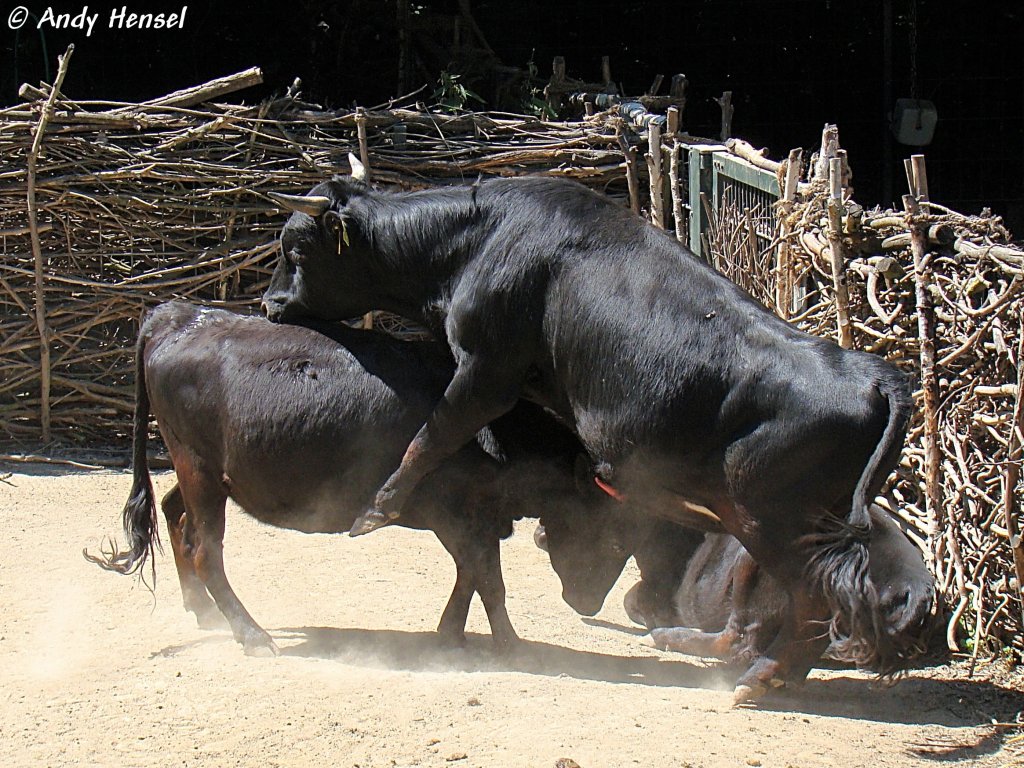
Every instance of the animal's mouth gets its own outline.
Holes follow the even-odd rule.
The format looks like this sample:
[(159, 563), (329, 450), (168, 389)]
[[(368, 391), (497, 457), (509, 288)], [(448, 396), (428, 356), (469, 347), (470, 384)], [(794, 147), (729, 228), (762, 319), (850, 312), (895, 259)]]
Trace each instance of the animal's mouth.
[(600, 611), (604, 601), (602, 597), (600, 600), (589, 597), (575, 594), (568, 590), (563, 590), (562, 596), (564, 601), (576, 612), (581, 615), (591, 617), (595, 615)]

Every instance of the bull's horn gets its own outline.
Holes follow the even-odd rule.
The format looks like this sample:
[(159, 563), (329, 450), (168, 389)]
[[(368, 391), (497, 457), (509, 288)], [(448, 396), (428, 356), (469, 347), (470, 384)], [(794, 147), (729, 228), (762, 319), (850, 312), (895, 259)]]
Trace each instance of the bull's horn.
[(361, 181), (365, 181), (367, 177), (367, 172), (366, 168), (363, 164), (353, 153), (349, 153), (348, 158), (351, 169), (351, 176), (354, 180)]
[(314, 217), (320, 216), (331, 207), (331, 199), (325, 196), (306, 196), (267, 192), (267, 196), (275, 202), (287, 209), (304, 213)]

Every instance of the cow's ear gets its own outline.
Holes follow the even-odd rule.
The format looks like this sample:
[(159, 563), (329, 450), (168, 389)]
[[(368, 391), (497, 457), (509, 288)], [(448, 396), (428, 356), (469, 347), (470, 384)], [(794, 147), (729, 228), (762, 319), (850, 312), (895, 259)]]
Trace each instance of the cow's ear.
[(577, 491), (582, 494), (586, 494), (592, 492), (594, 486), (593, 481), (594, 475), (592, 463), (586, 454), (581, 453), (576, 456), (574, 464), (574, 479)]
[(326, 210), (323, 215), (322, 220), (325, 227), (328, 231), (334, 234), (341, 232), (344, 228), (344, 223), (340, 214), (334, 210)]
[(337, 241), (337, 251), (339, 255), (342, 253), (343, 249), (350, 246), (349, 230), (343, 215), (335, 210), (327, 210), (322, 217), (322, 223), (330, 239)]

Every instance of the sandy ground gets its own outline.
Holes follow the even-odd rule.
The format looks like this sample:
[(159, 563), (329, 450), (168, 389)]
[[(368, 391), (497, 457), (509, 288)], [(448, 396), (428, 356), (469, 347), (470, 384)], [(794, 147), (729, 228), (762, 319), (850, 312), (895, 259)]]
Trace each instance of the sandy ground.
[[(440, 649), (432, 632), (455, 578), (451, 561), (431, 534), (391, 528), (355, 541), (342, 536), (306, 535), (263, 527), (230, 507), (225, 557), (229, 576), (243, 603), (283, 649), (278, 658), (247, 658), (226, 630), (202, 631), (183, 609), (170, 551), (157, 557), (156, 597), (132, 579), (103, 571), (81, 558), (82, 547), (96, 550), (105, 534), (120, 536), (119, 514), (131, 482), (127, 472), (82, 473), (18, 468), (0, 485), (0, 766), (534, 766), (548, 768), (569, 757), (581, 766), (772, 766), (800, 768), (872, 766), (1003, 765), (1010, 757), (987, 722), (1012, 720), (1024, 704), (1023, 696), (985, 678), (959, 679), (949, 668), (916, 673), (893, 689), (878, 689), (868, 677), (850, 671), (815, 672), (804, 688), (778, 695), (757, 709), (732, 709), (730, 678), (712, 663), (652, 649), (630, 625), (622, 609), (622, 597), (637, 575), (627, 570), (596, 620), (582, 620), (560, 600), (558, 581), (531, 536), (533, 521), (523, 522), (503, 549), (509, 613), (524, 642), (511, 658), (493, 656), (480, 602), (472, 607), (469, 644), (463, 649)], [(158, 494), (170, 487), (172, 474), (155, 475)]]

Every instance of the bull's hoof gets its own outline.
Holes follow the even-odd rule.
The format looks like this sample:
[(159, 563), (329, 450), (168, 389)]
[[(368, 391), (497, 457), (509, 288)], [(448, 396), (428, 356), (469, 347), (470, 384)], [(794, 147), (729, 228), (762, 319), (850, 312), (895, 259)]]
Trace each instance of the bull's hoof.
[(358, 517), (354, 522), (349, 531), (349, 536), (354, 537), (361, 536), (369, 533), (388, 524), (391, 520), (388, 516), (376, 509), (370, 509)]
[(734, 707), (755, 702), (764, 696), (768, 689), (766, 686), (760, 683), (756, 683), (752, 685), (741, 684), (736, 686), (734, 690), (733, 703)]

